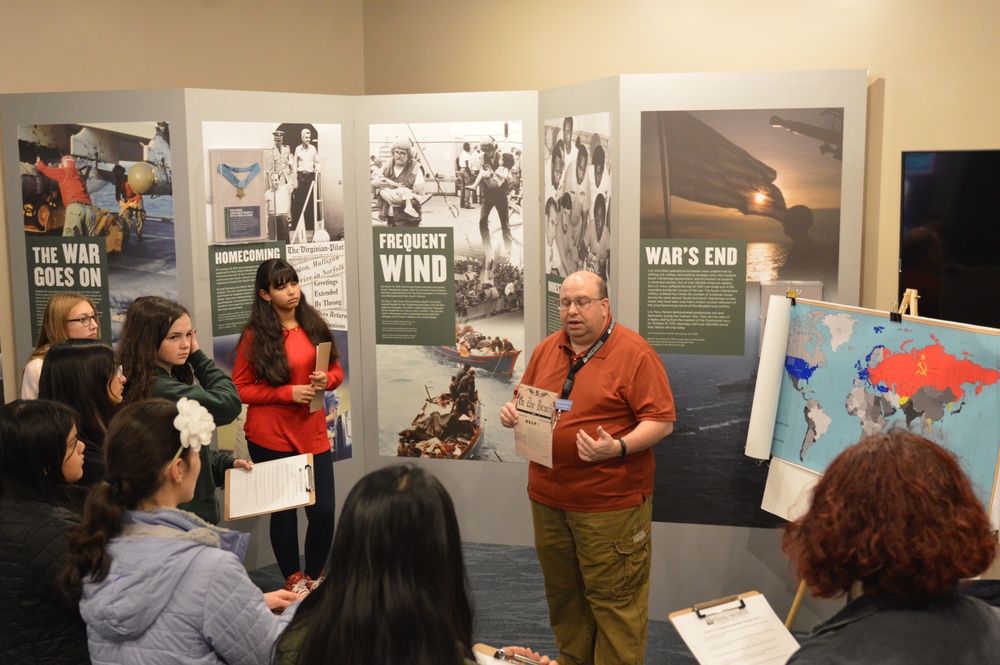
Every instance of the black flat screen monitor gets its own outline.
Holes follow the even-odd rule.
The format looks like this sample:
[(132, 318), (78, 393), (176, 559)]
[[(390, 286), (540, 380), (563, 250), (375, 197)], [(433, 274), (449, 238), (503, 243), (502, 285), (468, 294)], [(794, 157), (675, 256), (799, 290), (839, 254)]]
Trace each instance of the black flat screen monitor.
[(899, 293), (911, 287), (919, 292), (918, 311), (920, 316), (958, 322), (1000, 328), (1000, 178), (1000, 150), (946, 150), (902, 152), (901, 224), (899, 270)]

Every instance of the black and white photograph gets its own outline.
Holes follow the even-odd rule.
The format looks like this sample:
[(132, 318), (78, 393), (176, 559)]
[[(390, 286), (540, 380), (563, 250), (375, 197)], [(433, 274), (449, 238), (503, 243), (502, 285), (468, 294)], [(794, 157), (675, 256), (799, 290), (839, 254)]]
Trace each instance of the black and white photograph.
[(205, 122), (203, 128), (206, 162), (207, 195), (210, 243), (274, 241), (296, 244), (342, 240), (344, 236), (342, 130), (339, 124), (275, 123), (237, 123)]
[(543, 131), (543, 169), (545, 176), (542, 216), (544, 222), (545, 273), (562, 278), (578, 270), (589, 270), (608, 280), (611, 251), (611, 176), (610, 113), (598, 113), (545, 120)]
[(454, 279), (454, 338), (449, 344), (421, 345), (378, 344), (377, 349), (380, 455), (525, 462), (514, 454), (514, 443), (492, 415), (509, 397), (523, 369), (524, 326), (523, 295), (524, 291), (522, 133), (520, 121), (476, 121), (470, 122), (369, 125), (369, 149), (372, 226), (380, 228), (449, 229)]

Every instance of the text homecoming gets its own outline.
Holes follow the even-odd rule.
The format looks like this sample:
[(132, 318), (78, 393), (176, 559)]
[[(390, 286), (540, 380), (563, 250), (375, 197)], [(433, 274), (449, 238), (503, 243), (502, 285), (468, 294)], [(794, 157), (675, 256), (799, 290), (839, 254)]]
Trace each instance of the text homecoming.
[(234, 263), (249, 263), (253, 264), (262, 262), (271, 259), (281, 259), (280, 248), (259, 248), (257, 249), (244, 249), (221, 251), (215, 254), (215, 265)]

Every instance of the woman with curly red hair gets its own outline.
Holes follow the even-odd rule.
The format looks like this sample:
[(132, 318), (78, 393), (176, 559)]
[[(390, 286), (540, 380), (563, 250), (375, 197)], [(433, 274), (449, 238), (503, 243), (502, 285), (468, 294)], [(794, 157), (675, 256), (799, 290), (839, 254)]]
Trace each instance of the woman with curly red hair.
[(787, 526), (782, 547), (814, 596), (829, 598), (855, 591), (860, 594), (832, 618), (818, 625), (788, 664), (933, 663), (969, 664), (1000, 663), (1000, 612), (985, 603), (957, 592), (959, 580), (981, 574), (994, 559), (996, 545), (987, 516), (954, 455), (932, 442), (909, 431), (895, 429), (882, 434), (866, 437), (837, 456), (815, 488), (808, 513)]

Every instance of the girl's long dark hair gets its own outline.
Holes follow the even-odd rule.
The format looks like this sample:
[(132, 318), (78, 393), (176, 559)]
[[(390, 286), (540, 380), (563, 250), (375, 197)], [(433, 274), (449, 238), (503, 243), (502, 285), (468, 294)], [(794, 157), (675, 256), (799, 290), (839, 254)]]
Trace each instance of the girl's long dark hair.
[(376, 470), (362, 478), (348, 495), (335, 535), (327, 568), (334, 571), (303, 603), (276, 648), (280, 653), (283, 643), (294, 650), (286, 636), (304, 633), (297, 663), (335, 662), (339, 665), (369, 665), (373, 663), (405, 663), (409, 665), (460, 665), (465, 657), (471, 658), (473, 611), (469, 598), (458, 524), (451, 498), (436, 477), (410, 465), (395, 465)]
[[(118, 351), (124, 374), (127, 378), (124, 390), (124, 405), (153, 396), (152, 386), (156, 378), (159, 347), (176, 321), (183, 316), (189, 314), (184, 306), (172, 300), (157, 296), (144, 296), (135, 299), (128, 309), (118, 344)], [(184, 383), (193, 384), (194, 376), (190, 363), (172, 368), (171, 373)]]
[[(256, 272), (254, 298), (250, 318), (243, 331), (242, 336), (250, 335), (248, 360), (258, 376), (274, 387), (289, 384), (290, 374), (285, 348), (284, 330), (277, 314), (266, 300), (260, 296), (260, 292), (280, 287), (290, 282), (299, 282), (298, 276), (293, 266), (281, 259), (269, 259), (261, 264)], [(324, 342), (332, 342), (331, 362), (339, 356), (328, 325), (317, 310), (307, 303), (305, 295), (301, 294), (296, 310), (296, 318), (300, 326), (314, 345)]]
[[(83, 579), (100, 583), (107, 575), (112, 561), (106, 546), (124, 529), (126, 510), (136, 510), (141, 503), (155, 495), (164, 481), (164, 470), (181, 446), (179, 433), (172, 423), (178, 412), (174, 402), (158, 398), (136, 402), (126, 407), (112, 420), (104, 447), (105, 480), (94, 486), (86, 500), (83, 523), (71, 529), (68, 534), (69, 550), (68, 563), (59, 580), (68, 597), (78, 600), (81, 596)], [(188, 448), (181, 454), (187, 463), (195, 453)]]
[(117, 367), (114, 351), (105, 343), (96, 339), (66, 339), (52, 346), (46, 354), (39, 381), (39, 398), (55, 400), (73, 408), (78, 414), (78, 437), (91, 447), (101, 448), (110, 421), (118, 407), (109, 396), (109, 383)]
[(67, 454), (67, 440), (78, 418), (72, 408), (54, 401), (40, 399), (36, 400), (16, 400), (0, 407), (0, 496), (15, 497), (60, 506), (82, 514), (82, 491), (77, 493), (63, 475), (62, 466)]

